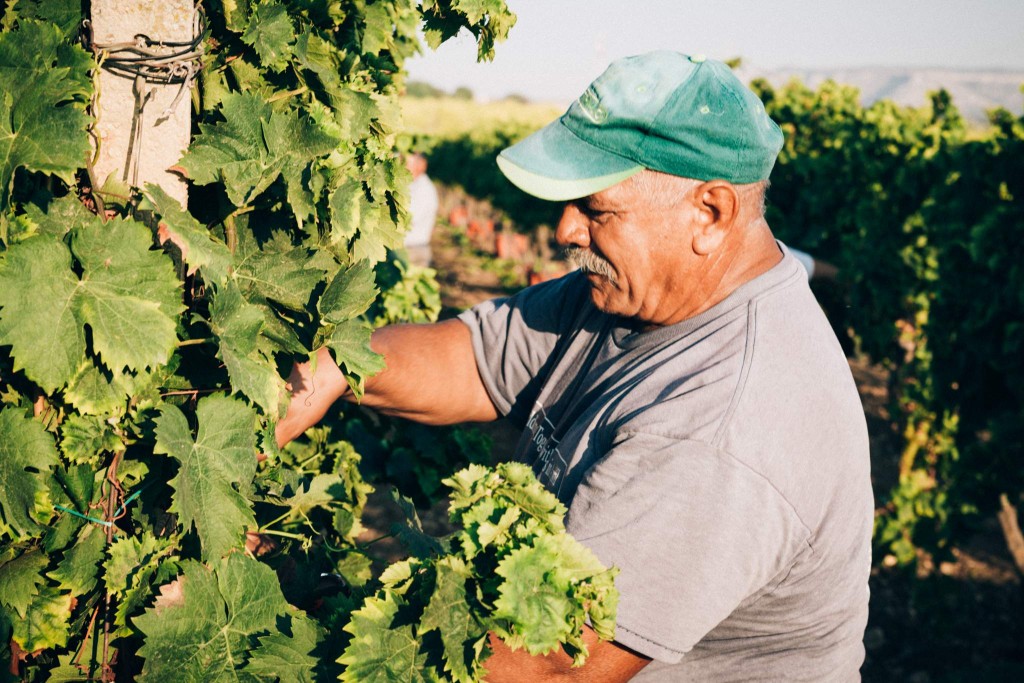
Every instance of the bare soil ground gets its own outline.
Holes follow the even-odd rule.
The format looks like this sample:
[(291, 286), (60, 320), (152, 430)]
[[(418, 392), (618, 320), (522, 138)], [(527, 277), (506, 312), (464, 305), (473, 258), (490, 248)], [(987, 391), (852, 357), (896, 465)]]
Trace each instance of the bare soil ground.
[[(925, 557), (915, 573), (893, 567), (882, 558), (872, 573), (870, 617), (865, 637), (866, 659), (862, 672), (864, 681), (928, 683), (1024, 681), (1024, 591), (994, 519), (968, 543), (952, 551), (952, 560), (936, 563)], [(434, 261), (447, 317), (480, 301), (508, 293), (513, 267), (494, 268), (488, 258), (468, 246), (457, 230), (440, 221), (434, 240)], [(863, 358), (850, 358), (850, 365), (867, 415), (876, 500), (880, 500), (897, 481), (899, 438), (893, 431), (888, 408), (887, 371)], [(384, 490), (374, 495), (366, 513), (367, 538), (384, 534), (399, 515)], [(503, 422), (479, 426), (493, 438), (495, 463), (510, 458), (519, 432)], [(421, 512), (425, 529), (440, 535), (449, 531), (444, 503)], [(384, 541), (380, 549), (394, 559), (402, 555), (401, 547)]]

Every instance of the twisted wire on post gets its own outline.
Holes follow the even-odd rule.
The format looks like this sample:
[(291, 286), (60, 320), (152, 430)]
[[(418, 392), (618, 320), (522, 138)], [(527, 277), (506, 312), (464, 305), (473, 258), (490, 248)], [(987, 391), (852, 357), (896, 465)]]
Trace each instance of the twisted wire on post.
[(87, 48), (92, 51), (100, 68), (117, 76), (134, 80), (135, 107), (133, 115), (128, 154), (123, 180), (127, 181), (130, 166), (133, 186), (138, 185), (138, 151), (141, 147), (143, 111), (152, 94), (149, 85), (181, 84), (171, 104), (159, 115), (154, 125), (159, 125), (170, 117), (185, 92), (190, 89), (202, 66), (202, 58), (205, 54), (204, 43), (208, 33), (206, 17), (201, 7), (197, 4), (193, 24), (193, 39), (186, 41), (155, 40), (144, 34), (137, 34), (133, 40), (115, 43), (93, 43), (90, 21), (83, 22), (83, 35)]

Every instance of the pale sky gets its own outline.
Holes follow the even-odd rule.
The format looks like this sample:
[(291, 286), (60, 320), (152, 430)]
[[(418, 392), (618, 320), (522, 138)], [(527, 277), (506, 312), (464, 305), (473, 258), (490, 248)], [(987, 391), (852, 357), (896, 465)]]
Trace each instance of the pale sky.
[(615, 58), (657, 49), (669, 49), (721, 59), (742, 56), (745, 66), (765, 69), (876, 66), (1024, 70), (1024, 0), (506, 0), (519, 19), (506, 42), (498, 45), (494, 62), (476, 65), (473, 38), (467, 34), (407, 62), (410, 79), (425, 81), (448, 91), (466, 85), (483, 101), (518, 92), (534, 100), (563, 103), (574, 99)]

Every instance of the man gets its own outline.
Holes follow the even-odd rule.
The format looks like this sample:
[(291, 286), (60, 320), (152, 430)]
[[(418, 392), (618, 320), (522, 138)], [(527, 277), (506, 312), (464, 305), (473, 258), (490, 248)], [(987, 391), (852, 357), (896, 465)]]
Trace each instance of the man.
[(437, 190), (427, 174), (427, 161), (423, 154), (410, 152), (405, 159), (406, 166), (413, 178), (409, 188), (409, 202), (410, 226), (403, 242), (411, 264), (423, 267), (430, 267), (432, 260), (431, 239), (436, 220), (439, 202)]
[[(846, 359), (811, 293), (802, 266), (775, 241), (763, 216), (763, 192), (783, 136), (757, 99), (723, 64), (668, 51), (615, 61), (559, 120), (501, 153), (497, 163), (510, 180), (534, 196), (567, 202), (555, 236), (579, 265), (579, 272), (476, 307), (440, 325), (383, 328), (372, 339), (389, 367), (368, 383), (365, 404), (430, 423), (492, 420), (502, 414), (525, 428), (517, 453), (568, 506), (567, 529), (608, 565), (618, 565), (620, 598), (615, 642), (598, 644), (573, 681), (857, 681), (867, 612), (872, 506), (865, 421)], [(299, 365), (291, 379), (296, 398), (278, 433), (282, 441), (298, 435), (344, 393), (344, 379), (323, 349), (315, 374)], [(488, 664), (490, 682), (560, 680), (567, 675), (567, 656), (534, 657), (499, 646)]]

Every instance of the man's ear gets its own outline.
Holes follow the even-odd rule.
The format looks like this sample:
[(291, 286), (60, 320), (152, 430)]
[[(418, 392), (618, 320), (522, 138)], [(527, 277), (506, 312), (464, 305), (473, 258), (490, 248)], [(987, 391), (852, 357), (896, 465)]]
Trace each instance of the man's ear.
[(692, 243), (694, 252), (700, 255), (709, 255), (720, 247), (737, 218), (740, 206), (739, 195), (732, 183), (722, 180), (713, 180), (701, 184), (693, 191), (693, 201), (696, 212)]

